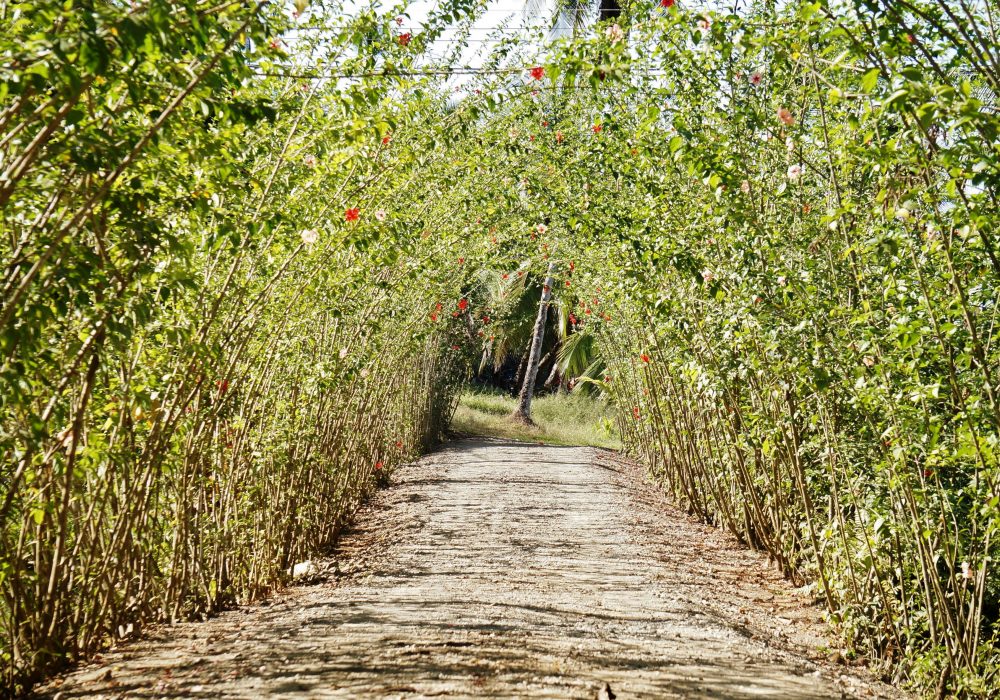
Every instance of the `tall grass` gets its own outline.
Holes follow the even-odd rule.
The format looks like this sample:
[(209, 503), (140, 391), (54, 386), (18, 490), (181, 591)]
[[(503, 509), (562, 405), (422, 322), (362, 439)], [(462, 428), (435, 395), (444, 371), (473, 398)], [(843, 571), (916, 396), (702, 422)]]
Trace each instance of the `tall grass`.
[(578, 393), (545, 395), (535, 398), (532, 404), (532, 417), (537, 426), (531, 427), (509, 419), (517, 404), (516, 399), (505, 394), (470, 387), (462, 393), (452, 423), (452, 430), (460, 434), (497, 437), (562, 445), (583, 445), (615, 449), (621, 446), (613, 421), (614, 413), (605, 402)]

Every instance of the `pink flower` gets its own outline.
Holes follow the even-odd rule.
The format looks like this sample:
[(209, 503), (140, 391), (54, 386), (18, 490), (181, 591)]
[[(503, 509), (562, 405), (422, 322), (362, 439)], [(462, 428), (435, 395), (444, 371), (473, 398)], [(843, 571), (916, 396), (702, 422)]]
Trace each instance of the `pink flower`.
[(786, 286), (786, 278), (783, 276), (778, 276), (777, 281), (778, 285), (783, 287)]
[(377, 221), (382, 222), (386, 221), (387, 217), (387, 213), (383, 210), (380, 209), (375, 212), (374, 215)]
[(787, 175), (788, 179), (792, 181), (796, 181), (800, 178), (802, 173), (802, 169), (801, 165), (793, 164), (788, 168)]
[(543, 235), (547, 232), (547, 228), (545, 224), (539, 224), (535, 227), (538, 233)]
[(397, 25), (398, 26), (402, 26), (404, 19), (401, 15), (394, 19)]
[(710, 271), (706, 270), (702, 271), (701, 275), (705, 283), (715, 280), (715, 274)]
[(865, 356), (862, 361), (865, 366), (869, 368), (875, 366), (875, 359), (870, 356)]
[(780, 107), (777, 111), (777, 115), (780, 121), (784, 124), (789, 126), (793, 124), (795, 120), (793, 115), (788, 109), (784, 107)]
[(745, 194), (749, 194), (751, 189), (750, 184), (748, 180), (743, 180), (740, 187), (741, 191)]
[(706, 17), (702, 17), (704, 18), (699, 19), (697, 24), (700, 30), (704, 32), (708, 30), (710, 26), (710, 20)]
[(751, 74), (750, 78), (750, 82), (753, 86), (757, 86), (761, 84), (763, 77), (761, 73), (756, 71)]

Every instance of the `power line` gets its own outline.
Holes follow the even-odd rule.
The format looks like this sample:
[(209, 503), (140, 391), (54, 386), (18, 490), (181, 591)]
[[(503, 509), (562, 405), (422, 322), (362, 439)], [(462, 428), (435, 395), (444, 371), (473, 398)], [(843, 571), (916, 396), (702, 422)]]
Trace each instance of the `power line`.
[[(536, 66), (527, 66), (507, 68), (486, 68), (471, 66), (461, 66), (453, 68), (396, 70), (395, 69), (357, 72), (353, 73), (342, 72), (316, 73), (304, 73), (277, 71), (259, 71), (252, 74), (263, 77), (281, 77), (293, 79), (303, 79), (307, 80), (394, 77), (416, 77), (466, 75), (508, 75), (520, 73), (528, 74)], [(666, 71), (660, 70), (645, 70), (634, 74), (653, 77), (668, 75)]]

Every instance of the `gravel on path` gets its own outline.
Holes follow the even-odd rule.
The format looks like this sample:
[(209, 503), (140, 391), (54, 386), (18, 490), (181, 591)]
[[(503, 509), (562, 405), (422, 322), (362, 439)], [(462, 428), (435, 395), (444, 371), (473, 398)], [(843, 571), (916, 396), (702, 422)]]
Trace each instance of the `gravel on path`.
[(830, 651), (818, 602), (783, 579), (763, 557), (669, 505), (636, 466), (610, 452), (591, 448), (546, 446), (475, 437), (459, 440), (393, 473), (391, 486), (375, 494), (330, 559), (313, 562), (314, 583), (294, 586), (259, 604), (226, 612), (206, 622), (161, 626), (39, 689), (40, 696), (67, 698), (463, 697), (608, 698), (608, 690), (619, 698), (779, 698), (906, 697)]

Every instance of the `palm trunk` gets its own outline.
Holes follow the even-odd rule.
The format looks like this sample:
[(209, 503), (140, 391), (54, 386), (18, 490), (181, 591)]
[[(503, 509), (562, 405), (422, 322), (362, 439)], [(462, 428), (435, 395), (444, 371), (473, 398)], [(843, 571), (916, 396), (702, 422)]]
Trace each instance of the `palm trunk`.
[(538, 372), (552, 287), (554, 283), (555, 263), (550, 261), (542, 292), (538, 314), (533, 331), (527, 366), (519, 397), (518, 407), (512, 415), (513, 419), (529, 424), (533, 424), (530, 414), (535, 382)]

